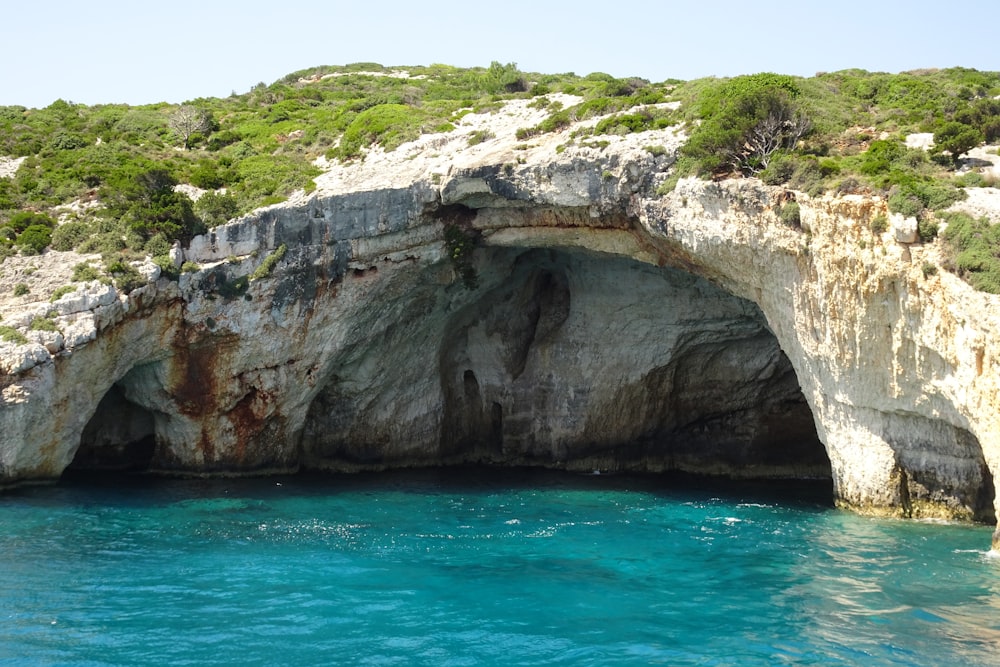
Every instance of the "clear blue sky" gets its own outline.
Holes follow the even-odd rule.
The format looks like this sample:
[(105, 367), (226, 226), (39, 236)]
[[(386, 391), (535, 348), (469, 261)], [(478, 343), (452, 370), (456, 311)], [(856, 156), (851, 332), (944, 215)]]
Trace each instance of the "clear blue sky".
[(390, 65), (445, 63), (460, 66), (488, 65), (491, 61), (516, 62), (523, 71), (587, 73), (598, 70), (618, 76), (640, 76), (655, 81), (770, 71), (802, 75), (854, 67), (890, 72), (929, 67), (965, 66), (983, 70), (1000, 70), (1000, 0), (968, 0), (959, 4), (925, 0), (768, 0), (614, 1), (481, 0), (405, 2), (394, 0), (284, 0), (232, 2), (173, 0), (150, 3), (133, 0), (11, 0), (2, 9), (4, 59), (0, 65), (0, 103), (42, 107), (59, 98), (86, 104), (180, 102), (203, 96), (224, 96), (311, 66), (370, 61)]

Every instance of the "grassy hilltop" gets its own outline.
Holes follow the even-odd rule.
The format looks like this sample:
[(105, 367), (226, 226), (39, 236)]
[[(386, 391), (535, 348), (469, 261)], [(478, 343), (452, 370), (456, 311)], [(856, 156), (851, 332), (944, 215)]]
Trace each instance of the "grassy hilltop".
[[(960, 159), (971, 148), (1000, 141), (1000, 74), (960, 68), (889, 74), (850, 70), (806, 78), (769, 74), (655, 83), (636, 78), (618, 79), (602, 73), (549, 75), (522, 72), (513, 64), (467, 69), (442, 66), (387, 68), (370, 62), (297, 71), (268, 86), (262, 82), (245, 94), (192, 100), (182, 104), (83, 106), (60, 100), (43, 109), (0, 107), (0, 157), (23, 158), (12, 178), (0, 178), (0, 261), (13, 254), (38, 254), (49, 248), (102, 254), (106, 272), (128, 274), (128, 260), (149, 255), (169, 274), (176, 271), (166, 256), (171, 245), (263, 205), (278, 203), (296, 190), (310, 190), (320, 160), (360, 161), (374, 144), (388, 151), (425, 133), (450, 132), (465, 113), (490, 111), (512, 98), (528, 98), (549, 116), (537, 126), (518, 129), (517, 139), (524, 142), (541, 133), (566, 132), (566, 143), (587, 141), (587, 135), (619, 134), (682, 125), (690, 138), (663, 193), (681, 176), (754, 177), (815, 196), (828, 192), (883, 195), (891, 211), (918, 218), (921, 239), (934, 239), (939, 221), (949, 221), (945, 240), (952, 267), (981, 289), (1000, 293), (1000, 228), (964, 215), (938, 213), (965, 195), (965, 188), (997, 186), (993, 176), (970, 168)], [(931, 150), (907, 146), (906, 137), (917, 132), (934, 135)], [(549, 97), (552, 92), (574, 95), (579, 100), (568, 107)], [(601, 118), (592, 128), (572, 130), (575, 120)], [(204, 192), (195, 202), (186, 193), (183, 183)], [(78, 276), (82, 281), (102, 274), (92, 267)], [(470, 144), (485, 139), (473, 133)], [(872, 226), (885, 228), (884, 218)]]

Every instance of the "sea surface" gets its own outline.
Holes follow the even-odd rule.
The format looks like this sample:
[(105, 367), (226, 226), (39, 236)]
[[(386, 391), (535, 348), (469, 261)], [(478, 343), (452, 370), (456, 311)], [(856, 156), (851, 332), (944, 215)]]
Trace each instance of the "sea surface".
[(109, 478), (18, 490), (0, 495), (0, 665), (980, 665), (1000, 665), (1000, 560), (989, 556), (991, 528), (868, 519), (831, 508), (829, 483), (722, 485), (688, 479), (460, 469), (370, 475), (198, 481)]

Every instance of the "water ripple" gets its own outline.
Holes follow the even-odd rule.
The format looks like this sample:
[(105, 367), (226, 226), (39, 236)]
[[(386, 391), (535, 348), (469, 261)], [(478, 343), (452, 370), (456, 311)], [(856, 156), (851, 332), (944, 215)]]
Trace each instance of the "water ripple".
[(870, 520), (810, 504), (781, 506), (769, 500), (657, 488), (644, 479), (553, 476), (510, 484), (501, 477), (465, 478), (457, 485), (418, 476), (393, 478), (393, 484), (297, 480), (165, 485), (122, 491), (83, 486), (39, 489), (0, 498), (0, 665), (228, 664), (475, 665), (798, 665), (995, 664), (1000, 640), (1000, 562), (982, 549), (990, 540), (989, 529)]

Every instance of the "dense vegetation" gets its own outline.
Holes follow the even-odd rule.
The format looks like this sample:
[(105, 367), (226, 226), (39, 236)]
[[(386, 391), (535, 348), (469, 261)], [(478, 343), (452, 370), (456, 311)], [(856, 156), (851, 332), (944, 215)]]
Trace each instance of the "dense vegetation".
[[(1000, 74), (958, 68), (891, 75), (853, 70), (801, 78), (768, 74), (751, 75), (724, 81), (702, 80), (685, 84), (677, 89), (688, 121), (697, 124), (685, 149), (681, 173), (756, 175), (769, 184), (783, 184), (815, 195), (825, 191), (879, 193), (888, 197), (891, 211), (923, 217), (964, 197), (961, 187), (985, 184), (974, 176), (955, 178), (954, 170), (963, 154), (983, 142), (997, 142), (1000, 132)], [(906, 147), (905, 137), (912, 133), (934, 133), (933, 150)]]
[[(964, 196), (963, 187), (996, 185), (975, 171), (957, 174), (961, 156), (976, 145), (1000, 142), (1000, 74), (960, 68), (893, 74), (848, 70), (802, 78), (772, 74), (653, 83), (639, 78), (619, 79), (603, 73), (546, 75), (521, 72), (514, 64), (493, 63), (487, 68), (460, 69), (441, 65), (406, 68), (406, 77), (373, 63), (304, 70), (224, 99), (204, 98), (180, 104), (83, 106), (60, 100), (43, 109), (0, 107), (0, 156), (26, 157), (13, 179), (0, 179), (0, 262), (8, 254), (74, 249), (104, 254), (107, 269), (141, 255), (152, 255), (164, 266), (170, 245), (262, 205), (280, 202), (296, 189), (311, 189), (317, 157), (345, 161), (361, 159), (372, 144), (390, 150), (422, 134), (452, 130), (465, 112), (490, 110), (510, 98), (533, 98), (532, 104), (549, 112), (544, 122), (518, 130), (520, 140), (565, 129), (578, 120), (597, 118), (596, 124), (569, 133), (567, 141), (602, 146), (601, 136), (682, 125), (691, 137), (664, 192), (682, 175), (697, 174), (707, 177), (750, 176), (805, 192), (877, 193), (887, 196), (891, 210), (920, 218), (922, 237), (933, 238), (936, 212)], [(904, 138), (914, 132), (934, 133), (934, 149), (907, 148)], [(955, 250), (953, 266), (968, 277), (976, 273), (962, 250)], [(208, 191), (195, 202), (174, 188), (183, 183)], [(565, 108), (548, 93), (576, 94), (580, 101)], [(1000, 281), (978, 281), (978, 287), (994, 290)], [(75, 200), (82, 203), (70, 213), (59, 207)], [(470, 145), (490, 138), (483, 133), (469, 136)], [(977, 228), (978, 239), (993, 233)], [(944, 242), (958, 243), (958, 231)]]
[[(493, 63), (487, 68), (460, 69), (441, 65), (407, 68), (408, 76), (393, 76), (393, 70), (371, 63), (297, 71), (270, 85), (258, 84), (250, 92), (222, 99), (204, 98), (182, 104), (81, 106), (60, 100), (43, 109), (0, 107), (0, 156), (26, 157), (13, 179), (0, 179), (0, 260), (12, 253), (39, 253), (46, 247), (103, 253), (108, 263), (148, 254), (165, 264), (170, 245), (262, 205), (280, 202), (296, 189), (309, 190), (319, 170), (313, 163), (319, 156), (346, 161), (362, 157), (364, 149), (376, 143), (389, 150), (424, 133), (450, 131), (465, 112), (494, 108), (505, 99), (543, 95), (552, 90), (584, 91), (610, 88), (617, 80), (609, 76), (543, 75), (522, 73), (514, 64)], [(173, 188), (180, 182), (209, 191), (195, 202)], [(68, 215), (57, 207), (75, 201), (91, 203)], [(55, 225), (61, 212), (64, 224)]]

